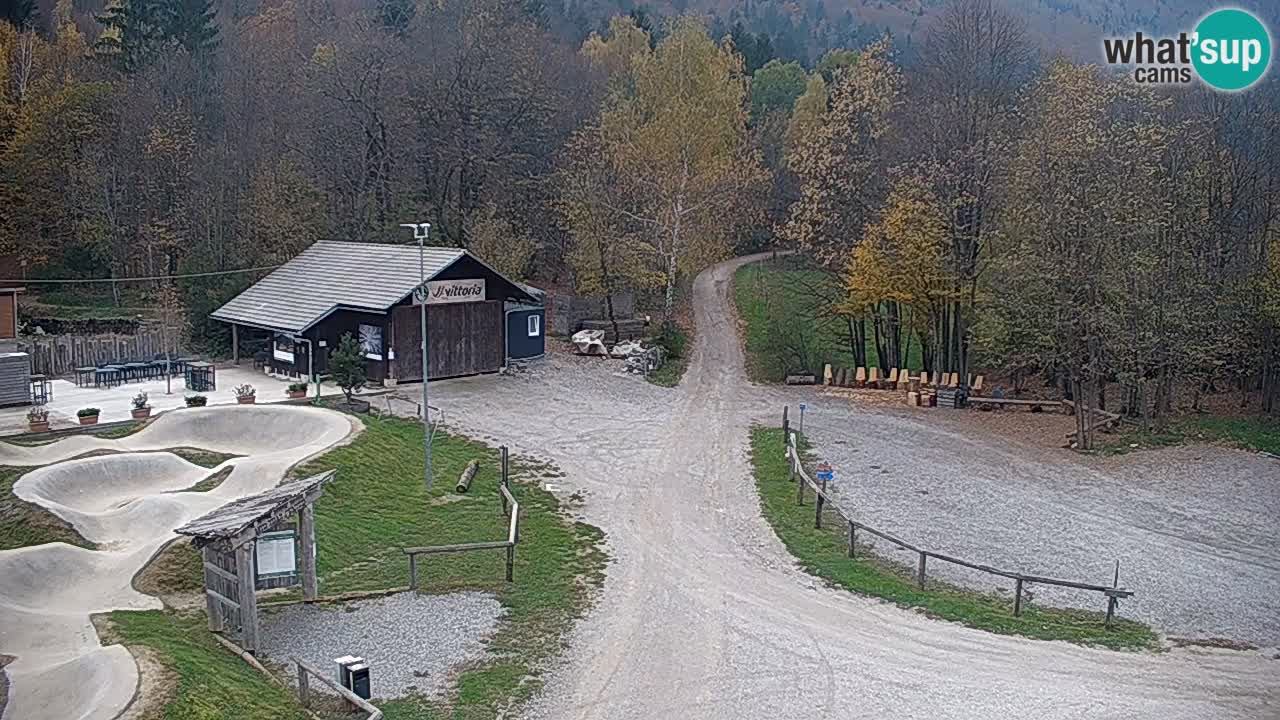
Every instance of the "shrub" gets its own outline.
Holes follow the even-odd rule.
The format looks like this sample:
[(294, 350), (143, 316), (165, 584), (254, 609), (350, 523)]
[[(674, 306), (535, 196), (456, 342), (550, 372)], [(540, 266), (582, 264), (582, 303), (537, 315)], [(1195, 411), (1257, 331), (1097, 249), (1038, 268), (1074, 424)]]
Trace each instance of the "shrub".
[(148, 392), (140, 392), (132, 398), (132, 407), (139, 410), (146, 408), (149, 398)]
[(252, 397), (256, 395), (256, 389), (251, 385), (245, 384), (234, 387), (234, 392), (237, 397)]
[(329, 371), (332, 378), (343, 390), (347, 404), (351, 404), (352, 394), (364, 387), (367, 380), (364, 364), (364, 360), (359, 345), (350, 333), (344, 333), (337, 347), (331, 352), (329, 360)]
[(48, 421), (49, 411), (42, 407), (31, 407), (27, 413), (27, 419), (29, 423), (42, 423)]
[(686, 350), (687, 334), (675, 323), (669, 320), (663, 324), (660, 334), (657, 339), (657, 344), (663, 347), (669, 358), (682, 358)]
[(77, 411), (77, 417), (95, 417), (100, 415), (100, 408), (86, 407)]
[(308, 388), (308, 384), (304, 382), (293, 382), (288, 385), (288, 392), (305, 392)]
[(203, 407), (207, 405), (207, 397), (202, 395), (194, 395), (190, 396), (186, 396), (184, 399), (187, 407)]

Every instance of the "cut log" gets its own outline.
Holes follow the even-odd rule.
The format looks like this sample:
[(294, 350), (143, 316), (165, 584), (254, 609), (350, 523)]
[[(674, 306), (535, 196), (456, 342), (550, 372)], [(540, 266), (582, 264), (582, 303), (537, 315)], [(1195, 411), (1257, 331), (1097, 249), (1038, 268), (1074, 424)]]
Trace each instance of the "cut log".
[(471, 460), (462, 473), (455, 487), (456, 492), (460, 494), (467, 492), (478, 469), (478, 460)]

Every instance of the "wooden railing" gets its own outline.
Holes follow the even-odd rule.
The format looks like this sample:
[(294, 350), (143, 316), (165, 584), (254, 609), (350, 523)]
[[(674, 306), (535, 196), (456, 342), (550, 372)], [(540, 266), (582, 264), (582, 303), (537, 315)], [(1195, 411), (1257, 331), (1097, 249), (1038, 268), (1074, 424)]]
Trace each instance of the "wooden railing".
[(326, 674), (294, 656), (293, 661), (297, 665), (298, 679), (298, 692), (300, 703), (304, 708), (309, 708), (311, 699), (310, 686), (310, 681), (313, 677), (336, 692), (343, 698), (366, 714), (366, 720), (380, 720), (384, 717), (382, 711), (347, 688), (341, 685)]
[(508, 448), (501, 446), (501, 478), (499, 488), (503, 514), (509, 517), (507, 538), (505, 540), (419, 547), (402, 548), (409, 561), (410, 589), (418, 589), (418, 555), (445, 554), (483, 550), (506, 549), (506, 581), (513, 582), (515, 550), (520, 538), (519, 518), (520, 514), (520, 505), (509, 490), (508, 455)]
[(784, 408), (783, 427), (792, 480), (797, 481), (797, 504), (804, 504), (806, 487), (813, 490), (815, 497), (815, 529), (822, 529), (823, 513), (829, 502), (833, 511), (848, 526), (847, 557), (856, 557), (857, 531), (864, 531), (917, 555), (916, 582), (920, 590), (925, 590), (927, 562), (930, 558), (1013, 580), (1015, 584), (1013, 614), (1018, 617), (1021, 613), (1025, 582), (1098, 592), (1107, 598), (1105, 625), (1110, 627), (1120, 599), (1132, 597), (1134, 593), (1118, 586), (1118, 562), (1115, 579), (1111, 586), (1065, 580), (1005, 570), (965, 560), (931, 550), (918, 547), (891, 534), (855, 520), (848, 512), (832, 501), (826, 487), (826, 481), (816, 481), (807, 473), (798, 448), (798, 435), (790, 431), (787, 412)]

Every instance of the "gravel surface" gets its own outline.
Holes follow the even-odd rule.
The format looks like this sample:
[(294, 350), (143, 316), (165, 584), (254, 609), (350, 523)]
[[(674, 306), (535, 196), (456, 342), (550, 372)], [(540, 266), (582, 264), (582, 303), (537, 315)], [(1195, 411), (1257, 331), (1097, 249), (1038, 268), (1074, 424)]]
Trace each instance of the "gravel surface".
[[(262, 613), (262, 653), (273, 661), (288, 664), (295, 655), (321, 669), (333, 668), (333, 658), (350, 655), (364, 658), (370, 666), (373, 697), (388, 700), (412, 694), (429, 695), (444, 692), (449, 682), (451, 669), (483, 655), (486, 639), (494, 632), (503, 613), (500, 603), (489, 594), (474, 592), (428, 595), (405, 592), (395, 595), (334, 605), (293, 605)], [(326, 687), (316, 682), (313, 686), (328, 692)]]
[[(748, 435), (752, 422), (778, 423), (781, 404), (801, 397), (794, 389), (754, 387), (746, 380), (728, 294), (740, 258), (699, 275), (693, 290), (697, 332), (689, 369), (677, 389), (656, 388), (635, 377), (616, 377), (607, 361), (552, 357), (536, 371), (511, 377), (480, 377), (432, 385), (432, 404), (444, 408), (449, 425), (506, 443), (516, 451), (553, 460), (567, 475), (556, 481), (561, 494), (582, 493), (584, 518), (606, 531), (612, 561), (596, 609), (571, 632), (563, 661), (542, 676), (546, 690), (519, 717), (552, 720), (693, 718), (719, 720), (779, 720), (842, 717), (946, 719), (951, 718), (1157, 718), (1161, 720), (1269, 719), (1280, 716), (1280, 663), (1260, 653), (1181, 649), (1159, 654), (1117, 652), (992, 634), (926, 618), (920, 614), (829, 588), (800, 571), (761, 516), (749, 464)], [(914, 442), (903, 436), (901, 452), (914, 451)], [(1002, 455), (991, 455), (990, 464), (1006, 463)]]
[[(1025, 447), (963, 424), (964, 411), (887, 412), (820, 397), (808, 405), (805, 429), (817, 456), (833, 464), (841, 505), (865, 522), (920, 546), (997, 567), (1071, 580), (1110, 584), (1119, 559), (1122, 585), (1138, 594), (1120, 605), (1122, 614), (1145, 621), (1172, 635), (1199, 638), (1219, 637), (1266, 646), (1280, 646), (1280, 539), (1274, 531), (1280, 514), (1280, 462), (1258, 454), (1219, 447), (1193, 446), (1142, 452), (1107, 459), (1083, 457), (1066, 450)], [(930, 563), (929, 574), (980, 589), (1013, 591), (1010, 581), (940, 562)], [(1099, 610), (1106, 608), (1099, 593), (1044, 586), (1033, 588), (1036, 601)], [(916, 558), (882, 541), (877, 549), (913, 565)], [(935, 413), (951, 413), (958, 422), (939, 423)]]

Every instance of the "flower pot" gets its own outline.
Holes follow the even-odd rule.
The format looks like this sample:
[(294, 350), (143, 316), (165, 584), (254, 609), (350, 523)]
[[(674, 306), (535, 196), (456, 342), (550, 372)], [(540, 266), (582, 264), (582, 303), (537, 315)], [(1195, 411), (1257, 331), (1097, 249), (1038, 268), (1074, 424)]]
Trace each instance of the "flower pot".
[(304, 399), (307, 395), (307, 390), (301, 390), (297, 391), (289, 390), (287, 393), (289, 399)]
[(34, 433), (37, 432), (47, 432), (50, 428), (50, 424), (48, 420), (40, 422), (32, 421), (29, 422), (29, 431)]
[(94, 425), (98, 423), (99, 415), (94, 415), (92, 416), (79, 416), (78, 420), (80, 425)]
[(151, 407), (144, 407), (142, 408), (135, 408), (131, 410), (132, 418), (136, 420), (145, 419), (149, 417), (151, 411)]
[(238, 396), (236, 401), (240, 404), (254, 404), (257, 396)]

